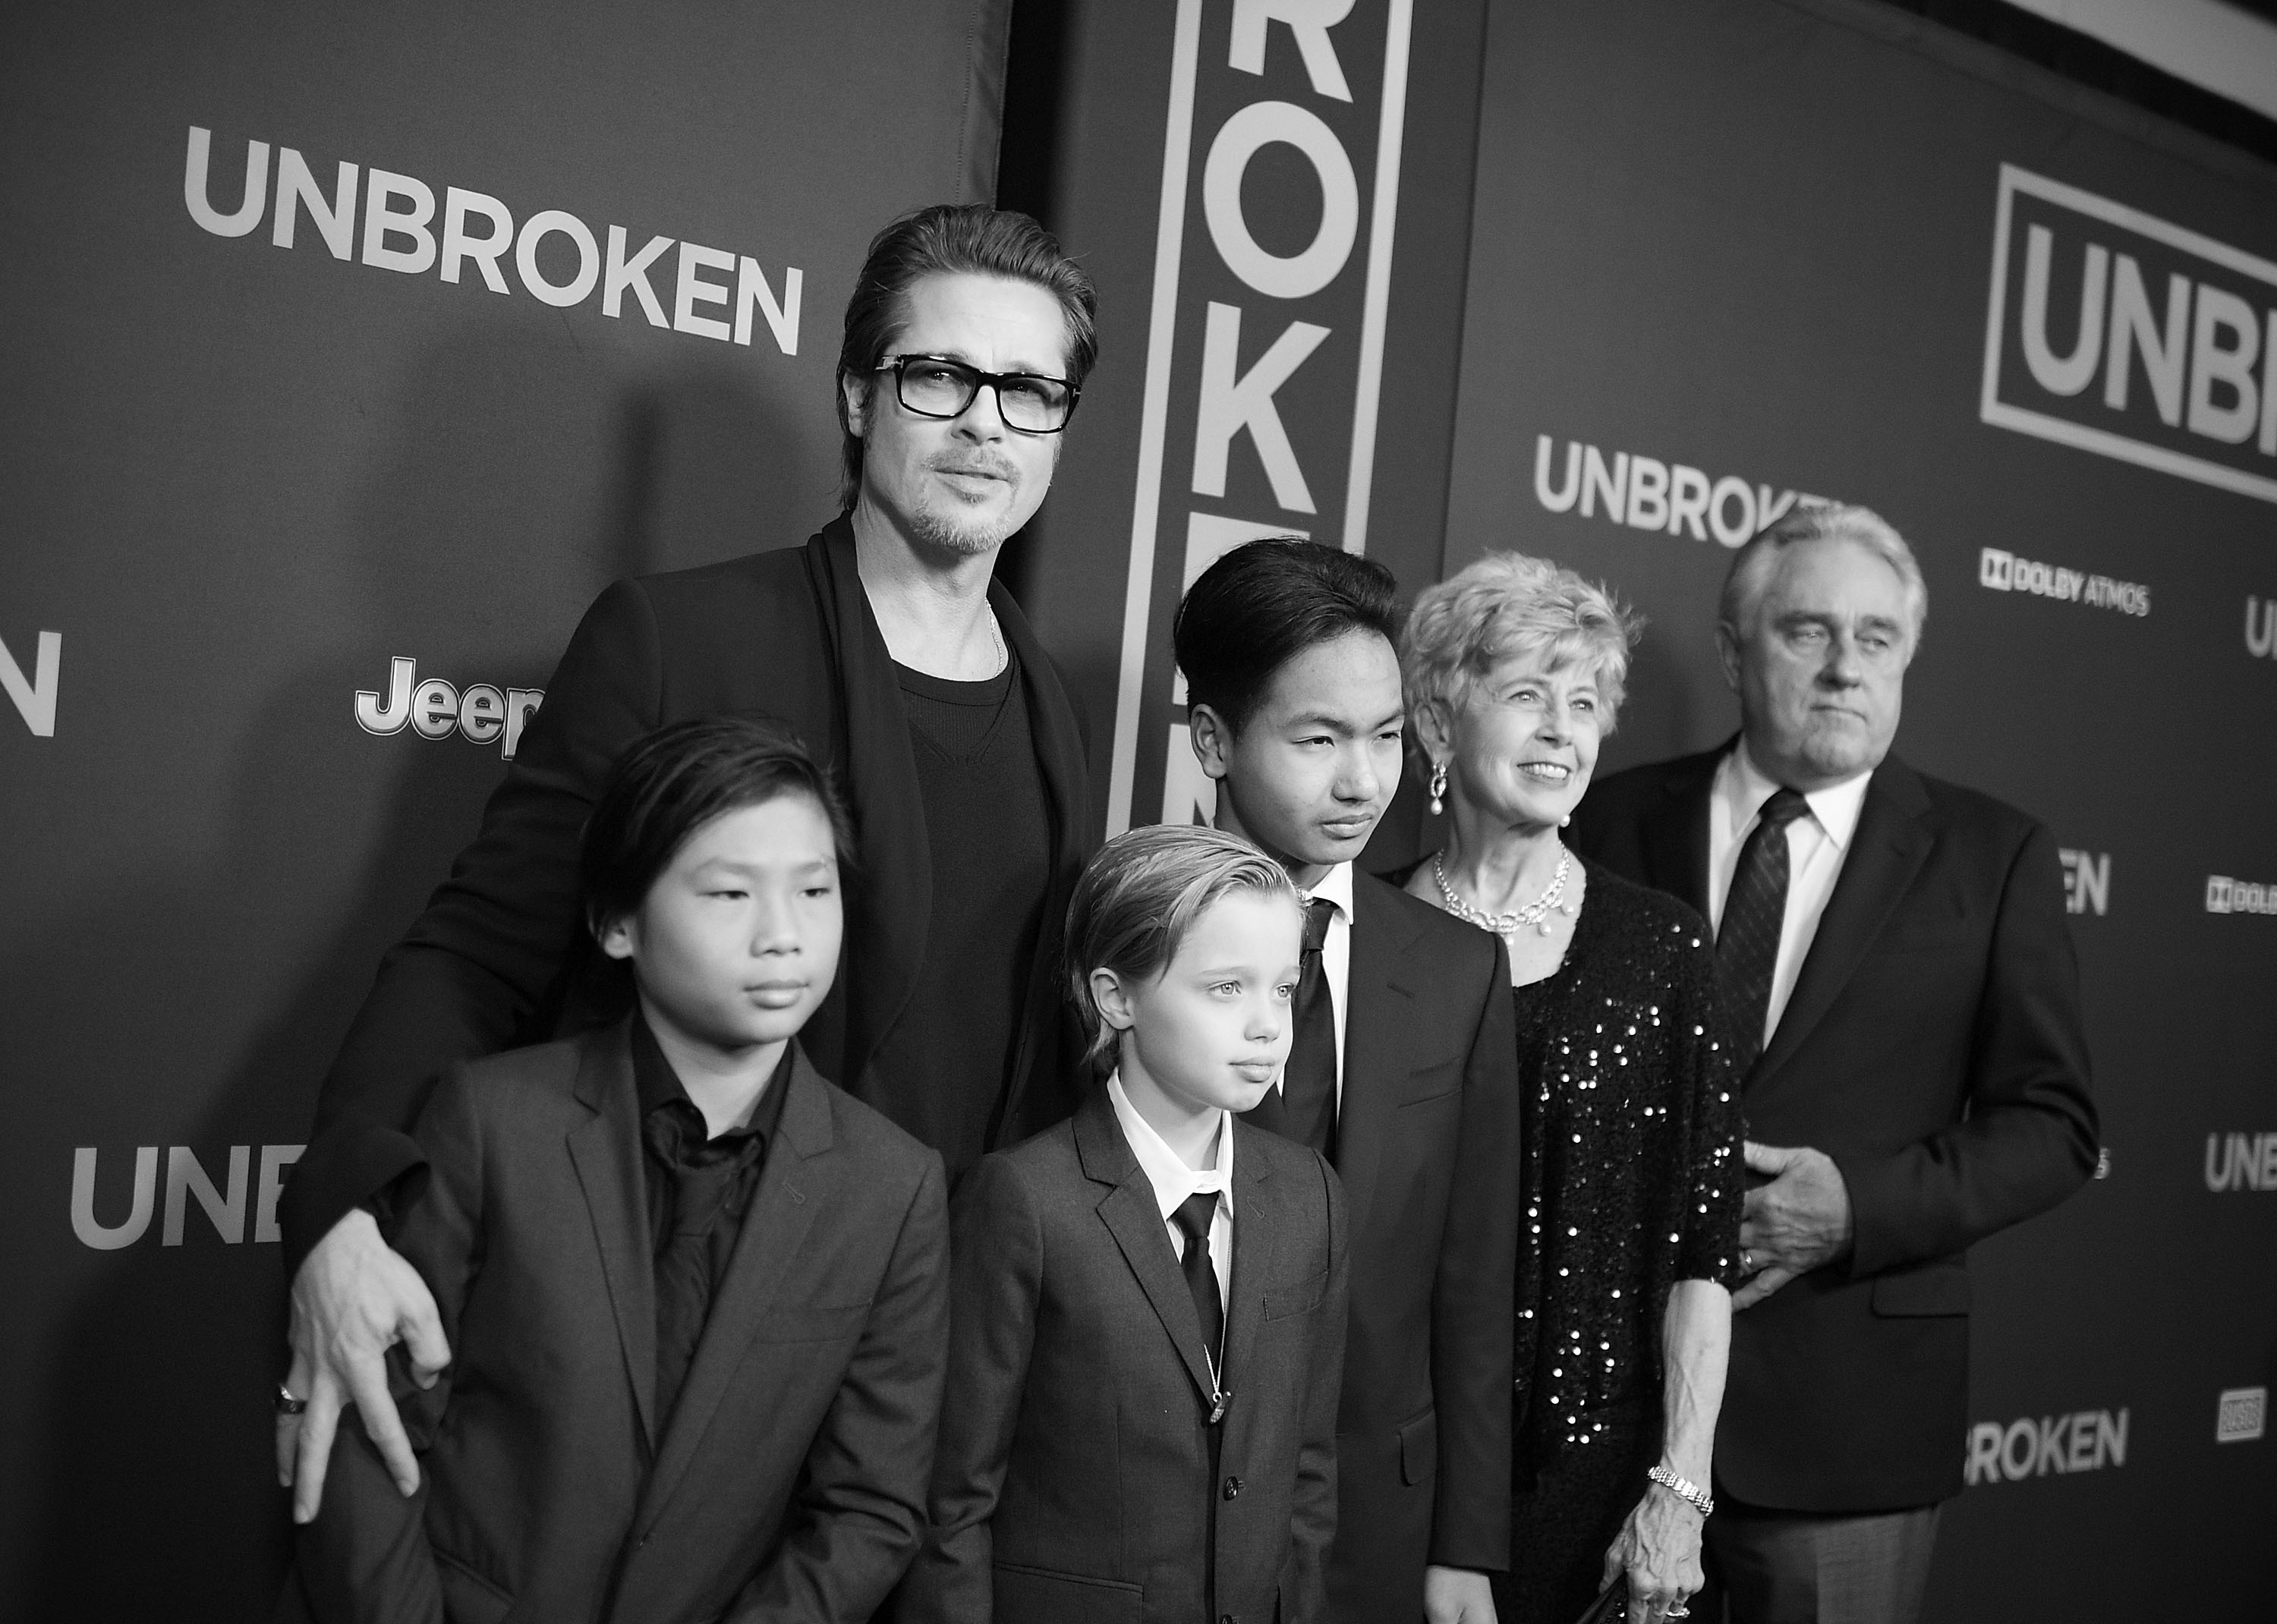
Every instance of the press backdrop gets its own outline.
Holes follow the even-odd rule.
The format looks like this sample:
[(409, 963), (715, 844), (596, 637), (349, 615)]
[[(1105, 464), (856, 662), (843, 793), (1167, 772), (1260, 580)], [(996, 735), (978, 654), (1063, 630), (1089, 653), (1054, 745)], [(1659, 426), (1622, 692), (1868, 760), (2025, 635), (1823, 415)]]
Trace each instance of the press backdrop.
[[(797, 541), (834, 506), (834, 330), (865, 238), (904, 207), (992, 193), (1001, 112), (1003, 201), (1042, 214), (1100, 283), (1102, 353), (1046, 509), (1003, 565), (1091, 714), (1102, 824), (1199, 816), (1166, 619), (1190, 574), (1243, 535), (1295, 529), (1370, 552), (1418, 586), (1493, 544), (1543, 552), (1610, 580), (1652, 616), (1606, 768), (1714, 743), (1734, 725), (1708, 635), (1727, 549), (1798, 491), (1870, 503), (1914, 540), (1932, 598), (1899, 750), (2039, 815), (2065, 847), (2110, 1172), (2058, 1212), (1978, 1248), (1969, 1487), (1947, 1515), (1930, 1616), (2133, 1618), (2260, 1605), (2259, 1543), (2277, 1514), (2263, 1415), (2277, 1347), (2277, 840), (2269, 821), (2277, 705), (2277, 180), (2268, 169), (1864, 0), (1028, 0), (1007, 38), (1009, 0), (816, 6), (17, 4), (0, 25), (0, 1070), (17, 1129), (0, 1144), (0, 1615), (248, 1617), (272, 1594), (284, 1525), (266, 1455), (282, 1314), (271, 1215), (323, 1068), (377, 961), (463, 840), (579, 610), (608, 579)], [(1411, 784), (1375, 846), (1389, 862), (1431, 843)]]
[[(1928, 1617), (2133, 1619), (2266, 1606), (2257, 1550), (2277, 1515), (2265, 1418), (2277, 1345), (2277, 176), (2267, 166), (1886, 6), (1832, 0), (1538, 0), (1278, 8), (1338, 21), (1319, 34), (1275, 22), (1258, 52), (1230, 0), (1068, 6), (1047, 40), (1051, 162), (1013, 166), (1023, 105), (1008, 107), (1006, 176), (1093, 261), (1110, 295), (1107, 355), (1051, 500), (1011, 566), (1094, 710), (1094, 778), (1109, 823), (1196, 816), (1209, 796), (1190, 769), (1166, 624), (1180, 587), (1230, 539), (1291, 530), (1365, 548), (1417, 587), (1496, 546), (1545, 554), (1609, 581), (1651, 618), (1603, 770), (1715, 745), (1738, 720), (1712, 656), (1713, 603), (1733, 547), (1801, 492), (1870, 504), (1911, 538), (1929, 579), (1930, 614), (1896, 748), (1920, 767), (2008, 799), (2047, 823), (2062, 849), (2107, 1146), (2107, 1173), (2060, 1210), (1976, 1248), (1972, 1424), (1950, 1443), (1971, 1484), (1946, 1515)], [(1436, 844), (1411, 780), (1369, 854), (1385, 866)], [(1268, 117), (1291, 138), (1235, 163)]]
[(272, 1209), (322, 1074), (382, 950), (448, 867), (579, 612), (610, 579), (798, 541), (835, 510), (837, 434), (829, 402), (841, 311), (869, 235), (908, 207), (991, 194), (1008, 0), (864, 0), (858, 4), (143, 4), (23, 3), (0, 20), (0, 838), (8, 929), (0, 942), (0, 1057), (11, 1124), (0, 1165), (0, 1617), (251, 1619), (273, 1598), (284, 1523), (266, 1443), (283, 1320)]
[(1987, 790), (2045, 820), (2064, 849), (2109, 1172), (2057, 1211), (1974, 1249), (1972, 1433), (1950, 1440), (1972, 1484), (1946, 1514), (1928, 1618), (2144, 1620), (2266, 1609), (2266, 1577), (2243, 1556), (2277, 1522), (2263, 1410), (2277, 1358), (2277, 920), (2276, 670), (2266, 626), (2277, 589), (2277, 175), (1877, 6), (1542, 0), (1496, 9), (1489, 41), (1445, 566), (1494, 545), (1546, 554), (1612, 582), (1651, 617), (1606, 769), (1714, 745), (1737, 725), (1710, 643), (1714, 599), (1733, 543), (1793, 490), (1869, 504), (1909, 537), (1927, 576), (1930, 610), (1895, 748), (1922, 770)]

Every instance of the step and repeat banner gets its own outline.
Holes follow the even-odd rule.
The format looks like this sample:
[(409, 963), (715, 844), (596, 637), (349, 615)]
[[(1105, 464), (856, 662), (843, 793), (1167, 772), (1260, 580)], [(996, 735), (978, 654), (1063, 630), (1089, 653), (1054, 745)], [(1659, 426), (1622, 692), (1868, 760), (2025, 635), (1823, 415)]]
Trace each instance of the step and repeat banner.
[(992, 194), (1009, 0), (864, 0), (854, 4), (390, 4), (307, 7), (14, 4), (0, 23), (0, 290), (11, 316), (0, 338), (0, 841), (9, 922), (0, 950), (0, 1065), (12, 1123), (0, 1154), (0, 1617), (250, 1619), (273, 1599), (285, 1525), (266, 1440), (283, 1327), (275, 1214), (323, 1070), (377, 961), (467, 838), (581, 610), (610, 579), (799, 542), (835, 510), (839, 445), (831, 398), (840, 315), (869, 236), (905, 209)]
[(2062, 846), (2106, 1146), (2106, 1174), (2055, 1212), (1976, 1248), (1972, 1425), (1952, 1443), (1970, 1485), (1947, 1511), (1927, 1617), (2145, 1619), (2266, 1611), (2266, 1578), (2244, 1557), (2277, 1525), (2277, 1474), (2264, 1423), (2277, 1337), (2277, 173), (1879, 7), (1754, 0), (1507, 0), (1491, 14), (1443, 569), (1494, 545), (1547, 555), (1613, 583), (1651, 618), (1603, 770), (1714, 745), (1737, 725), (1710, 641), (1716, 596), (1732, 549), (1801, 492), (1868, 504), (1908, 535), (1927, 575), (1930, 610), (1896, 749), (1924, 770), (1986, 790), (2044, 820)]
[[(1047, 196), (1005, 200), (1035, 208), (1090, 268), (1100, 285), (1101, 354), (1046, 507), (1003, 565), (1092, 716), (1094, 801), (1108, 830), (1207, 815), (1215, 800), (1188, 744), (1184, 694), (1170, 655), (1169, 622), (1186, 585), (1227, 549), (1259, 535), (1299, 534), (1382, 558), (1406, 579), (1428, 579), (1439, 564), (1460, 336), (1486, 0), (1071, 0), (1052, 9), (1056, 106)], [(1024, 111), (1007, 106), (1008, 169)]]
[[(282, 1330), (275, 1215), (322, 1072), (377, 961), (468, 833), (581, 609), (608, 580), (798, 542), (836, 506), (835, 330), (867, 237), (905, 208), (992, 194), (1001, 108), (1027, 196), (1100, 283), (1101, 354), (1045, 509), (1002, 565), (1091, 714), (1094, 790), (1107, 828), (1206, 814), (1168, 639), (1177, 596), (1227, 546), (1292, 530), (1369, 552), (1416, 588), (1495, 545), (1544, 553), (1611, 581), (1652, 617), (1605, 769), (1712, 744), (1734, 725), (1710, 634), (1728, 551), (1802, 492), (1868, 503), (1914, 541), (1932, 598), (1899, 749), (2041, 816), (2063, 846), (2106, 1127), (2108, 1173), (2059, 1211), (1978, 1248), (1969, 1488), (1946, 1517), (1930, 1617), (2148, 1617), (2260, 1597), (2249, 1552), (2277, 1513), (2263, 1417), (2277, 1349), (2277, 174), (1875, 6), (1840, 0), (1072, 0), (1032, 11), (1003, 75), (1011, 0), (621, 8), (410, 3), (356, 9), (19, 4), (0, 27), (6, 454), (0, 478), (0, 822), (11, 927), (0, 947), (0, 1066), (18, 1124), (1, 1148), (1, 1616), (241, 1618), (266, 1608), (285, 1532), (267, 1449)], [(1410, 785), (1376, 844), (1390, 862), (1429, 839)]]

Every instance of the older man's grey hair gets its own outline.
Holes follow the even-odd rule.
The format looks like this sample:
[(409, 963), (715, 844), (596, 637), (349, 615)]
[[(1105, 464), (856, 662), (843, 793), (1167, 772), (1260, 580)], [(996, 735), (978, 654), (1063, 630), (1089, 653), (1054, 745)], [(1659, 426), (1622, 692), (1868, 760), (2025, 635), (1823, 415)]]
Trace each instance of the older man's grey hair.
[(1718, 615), (1735, 637), (1744, 637), (1750, 631), (1778, 556), (1788, 548), (1806, 543), (1843, 541), (1855, 543), (1878, 558), (1897, 575), (1905, 595), (1911, 642), (1918, 646), (1927, 613), (1927, 587), (1912, 551), (1900, 535), (1880, 516), (1866, 507), (1814, 498), (1800, 501), (1748, 541), (1734, 557), (1722, 589)]
[(1401, 651), (1403, 681), (1411, 716), (1434, 700), (1458, 705), (1469, 687), (1510, 655), (1538, 656), (1550, 668), (1572, 667), (1595, 681), (1606, 731), (1611, 731), (1623, 695), (1628, 654), (1643, 623), (1605, 588), (1551, 561), (1510, 551), (1489, 551), (1457, 573), (1419, 594), (1406, 625)]

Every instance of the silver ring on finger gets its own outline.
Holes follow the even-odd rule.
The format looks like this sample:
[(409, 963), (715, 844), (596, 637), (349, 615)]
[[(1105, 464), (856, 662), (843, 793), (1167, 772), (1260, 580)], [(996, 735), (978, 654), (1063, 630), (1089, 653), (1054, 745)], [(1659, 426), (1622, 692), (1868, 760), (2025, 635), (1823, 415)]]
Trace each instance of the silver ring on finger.
[(308, 1400), (293, 1395), (285, 1382), (279, 1381), (276, 1387), (275, 1408), (278, 1415), (286, 1417), (297, 1417), (306, 1410)]

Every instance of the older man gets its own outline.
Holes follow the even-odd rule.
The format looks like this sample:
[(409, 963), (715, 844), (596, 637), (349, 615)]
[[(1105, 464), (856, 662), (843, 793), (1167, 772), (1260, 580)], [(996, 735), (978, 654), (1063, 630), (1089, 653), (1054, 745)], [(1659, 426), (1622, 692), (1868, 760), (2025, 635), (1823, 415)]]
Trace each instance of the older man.
[(2056, 846), (2040, 823), (1986, 795), (1920, 774), (1889, 752), (1927, 606), (1919, 568), (1898, 533), (1867, 509), (1815, 503), (1789, 512), (1734, 557), (1716, 633), (1725, 674), (1740, 699), (1741, 733), (1717, 751), (1618, 774), (1595, 787), (1576, 818), (1574, 845), (1614, 869), (1687, 899), (1714, 924), (1728, 1021), (1752, 1136), (1742, 1243), (1751, 1279), (1736, 1297), (1729, 1377), (1716, 1446), (1716, 1508), (1706, 1530), (1710, 1572), (1725, 1588), (1735, 1624), (1897, 1624), (1918, 1617), (1940, 1502), (1961, 1489), (1966, 1416), (1969, 1244), (2057, 1203), (2090, 1176), (2098, 1143)]
[(942, 1153), (952, 1177), (994, 1143), (1010, 1142), (1068, 1113), (1055, 992), (1057, 932), (1088, 839), (1084, 746), (1062, 681), (993, 573), (997, 550), (1039, 508), (1094, 351), (1095, 293), (1087, 275), (1028, 216), (976, 206), (930, 208), (893, 224), (874, 240), (847, 312), (835, 393), (844, 438), (845, 511), (802, 547), (756, 552), (715, 566), (619, 582), (598, 598), (575, 633), (476, 838), (404, 940), (388, 953), (320, 1096), (315, 1130), (284, 1202), (294, 1357), (279, 1415), (278, 1458), (301, 1522), (315, 1514), (339, 1411), (351, 1400), (407, 1494), (417, 1472), (388, 1393), (383, 1355), (398, 1339), (428, 1381), (449, 1359), (425, 1285), (382, 1239), (388, 1195), (424, 1168), (407, 1129), (430, 1081), (444, 1065), (584, 1024), (608, 991), (580, 916), (576, 867), (581, 826), (608, 767), (628, 743), (659, 726), (709, 712), (762, 711), (788, 723), (846, 787), (860, 833), (839, 980), (803, 1039), (820, 1069)]

